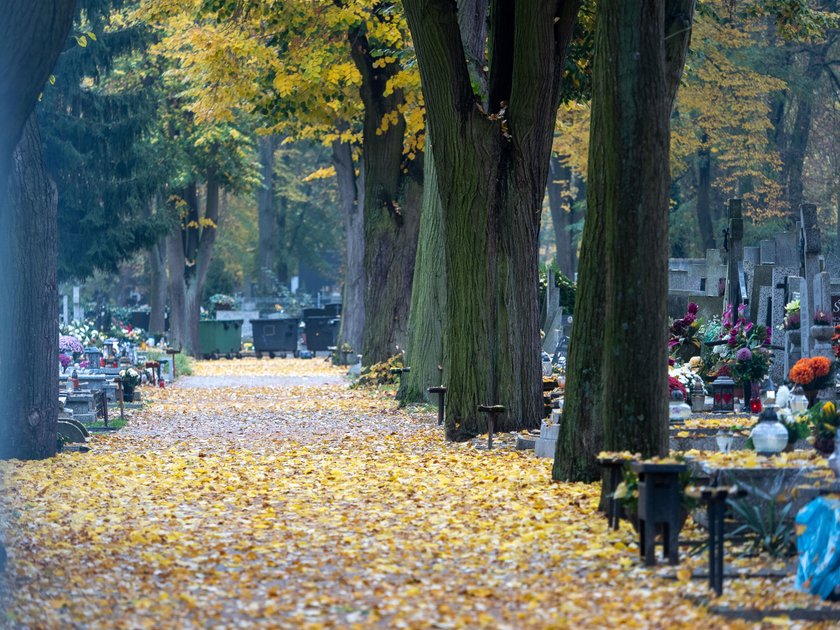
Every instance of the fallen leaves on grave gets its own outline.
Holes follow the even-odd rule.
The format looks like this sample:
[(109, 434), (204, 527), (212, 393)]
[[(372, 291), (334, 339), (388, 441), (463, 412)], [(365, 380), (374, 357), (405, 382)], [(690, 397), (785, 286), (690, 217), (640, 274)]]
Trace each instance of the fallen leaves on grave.
[[(5, 488), (0, 499), (0, 522), (10, 558), (5, 583), (12, 593), (7, 609), (7, 624), (25, 627), (407, 627), (411, 628), (650, 627), (745, 626), (714, 617), (684, 597), (687, 589), (704, 589), (696, 580), (665, 579), (639, 564), (635, 534), (625, 522), (617, 533), (609, 530), (598, 508), (599, 484), (549, 483), (551, 462), (514, 449), (481, 450), (470, 444), (445, 444), (432, 414), (406, 413), (381, 396), (332, 385), (301, 387), (149, 390), (151, 402), (117, 435), (96, 438), (90, 454), (64, 454), (47, 461), (0, 463)], [(793, 598), (790, 585), (754, 592), (738, 583), (731, 591), (768, 604)]]

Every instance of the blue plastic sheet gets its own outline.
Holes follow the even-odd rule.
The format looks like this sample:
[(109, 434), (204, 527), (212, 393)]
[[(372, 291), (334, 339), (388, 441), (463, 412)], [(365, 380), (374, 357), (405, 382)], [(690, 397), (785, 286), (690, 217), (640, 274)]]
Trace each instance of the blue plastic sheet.
[(836, 588), (840, 587), (840, 500), (821, 497), (812, 501), (800, 510), (795, 519), (799, 560), (796, 582), (797, 589), (817, 595), (824, 599), (834, 594)]

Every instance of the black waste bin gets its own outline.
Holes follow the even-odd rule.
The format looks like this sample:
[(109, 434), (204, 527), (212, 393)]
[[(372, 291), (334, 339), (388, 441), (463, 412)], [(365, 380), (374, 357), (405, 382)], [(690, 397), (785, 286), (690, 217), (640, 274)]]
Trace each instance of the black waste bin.
[(306, 336), (306, 345), (308, 349), (314, 352), (325, 351), (336, 345), (340, 320), (333, 317), (304, 317)]
[(257, 357), (261, 358), (264, 353), (268, 353), (272, 359), (276, 353), (296, 352), (300, 320), (295, 318), (287, 319), (258, 319), (252, 320), (254, 349)]

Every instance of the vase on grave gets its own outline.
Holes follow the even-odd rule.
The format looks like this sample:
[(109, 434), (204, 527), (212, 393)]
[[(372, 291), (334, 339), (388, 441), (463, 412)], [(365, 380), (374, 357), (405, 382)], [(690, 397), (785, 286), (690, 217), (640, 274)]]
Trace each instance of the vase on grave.
[(810, 334), (816, 341), (829, 342), (834, 334), (834, 327), (831, 325), (814, 324), (810, 329)]
[(801, 345), (801, 329), (792, 329), (785, 332), (791, 344), (797, 347)]
[(134, 402), (135, 387), (134, 385), (123, 384), (123, 402)]

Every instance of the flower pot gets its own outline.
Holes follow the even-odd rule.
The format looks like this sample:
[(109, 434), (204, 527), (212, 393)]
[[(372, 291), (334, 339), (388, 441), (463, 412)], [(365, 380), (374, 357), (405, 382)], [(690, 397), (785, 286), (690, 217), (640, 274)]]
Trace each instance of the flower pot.
[(135, 387), (134, 385), (123, 384), (123, 402), (133, 402), (134, 399)]
[(818, 342), (829, 343), (834, 334), (834, 327), (830, 325), (816, 325), (811, 326), (810, 331), (811, 336)]
[(814, 447), (817, 452), (825, 456), (827, 456), (834, 453), (835, 447), (835, 438), (817, 437), (814, 442)]
[(786, 333), (789, 340), (792, 345), (799, 346), (801, 345), (801, 329), (794, 329), (792, 330), (788, 330)]
[(818, 399), (819, 389), (805, 389), (804, 392), (805, 395), (808, 400), (808, 404), (809, 408), (814, 406)]

